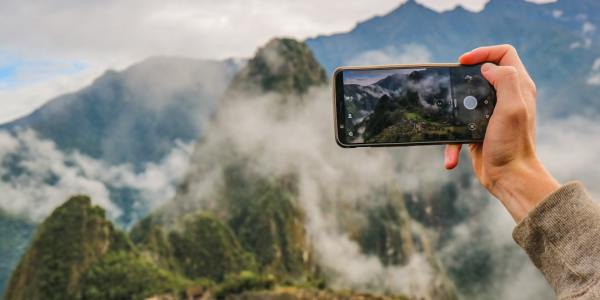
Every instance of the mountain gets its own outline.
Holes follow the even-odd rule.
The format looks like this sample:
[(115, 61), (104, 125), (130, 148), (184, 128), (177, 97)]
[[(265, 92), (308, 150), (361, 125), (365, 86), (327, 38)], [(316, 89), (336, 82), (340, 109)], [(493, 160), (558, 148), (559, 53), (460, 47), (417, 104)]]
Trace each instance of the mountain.
[[(312, 54), (303, 43), (288, 39), (275, 39), (257, 51), (256, 55), (234, 78), (218, 111), (205, 136), (197, 143), (193, 153), (187, 175), (178, 189), (175, 198), (152, 216), (154, 223), (163, 228), (177, 228), (174, 223), (198, 211), (209, 212), (231, 228), (243, 247), (255, 257), (258, 272), (274, 275), (285, 282), (307, 284), (318, 282), (334, 287), (353, 288), (352, 284), (340, 284), (345, 280), (337, 277), (354, 277), (361, 267), (347, 274), (338, 274), (337, 266), (328, 265), (323, 234), (340, 230), (357, 251), (382, 268), (402, 268), (423, 258), (422, 271), (432, 274), (414, 294), (425, 299), (455, 299), (456, 295), (432, 248), (429, 233), (412, 219), (403, 203), (403, 194), (388, 184), (376, 189), (369, 186), (375, 196), (359, 200), (370, 205), (346, 205), (342, 196), (324, 197), (318, 191), (330, 189), (337, 190), (339, 186), (326, 186), (326, 182), (321, 182), (311, 191), (316, 194), (308, 197), (306, 187), (308, 178), (304, 166), (316, 166), (314, 159), (325, 164), (339, 155), (335, 145), (321, 141), (329, 136), (313, 129), (310, 124), (330, 125), (325, 116), (329, 115), (329, 101), (324, 101), (323, 95), (330, 95), (322, 68), (305, 68), (315, 63)], [(321, 223), (315, 220), (322, 210), (337, 224), (327, 229), (315, 229)], [(379, 280), (379, 275), (368, 279), (373, 291), (386, 291), (385, 280)], [(296, 138), (300, 141), (311, 140), (311, 145), (294, 144)], [(366, 223), (364, 212), (373, 212)], [(315, 152), (320, 154), (304, 156), (301, 149), (309, 154)], [(279, 78), (275, 82), (263, 78)], [(387, 214), (388, 209), (397, 212)]]
[(83, 272), (107, 253), (113, 251), (126, 251), (131, 249), (131, 244), (124, 234), (115, 229), (111, 223), (105, 219), (104, 212), (101, 208), (92, 206), (90, 198), (83, 196), (77, 196), (72, 198), (56, 210), (37, 228), (35, 236), (28, 249), (15, 270), (6, 289), (5, 299), (9, 300), (18, 299), (65, 299), (74, 298), (80, 288), (80, 282)]
[[(385, 296), (357, 291), (351, 286), (339, 284), (323, 257), (321, 245), (311, 223), (314, 213), (306, 206), (305, 179), (300, 168), (276, 172), (265, 165), (261, 151), (245, 149), (235, 140), (248, 135), (243, 132), (232, 135), (224, 131), (230, 117), (244, 124), (242, 116), (247, 115), (254, 121), (265, 119), (263, 108), (276, 113), (268, 115), (286, 125), (297, 112), (301, 115), (313, 115), (303, 110), (307, 108), (322, 110), (322, 105), (326, 105), (318, 95), (327, 89), (323, 69), (306, 69), (306, 63), (314, 62), (312, 55), (302, 43), (289, 39), (273, 40), (257, 52), (257, 58), (264, 54), (286, 57), (284, 65), (268, 63), (261, 67), (274, 77), (297, 76), (295, 80), (280, 79), (278, 84), (243, 76), (256, 69), (261, 59), (252, 59), (236, 78), (225, 94), (237, 96), (223, 101), (195, 148), (187, 177), (179, 187), (175, 199), (136, 224), (128, 235), (116, 229), (101, 208), (92, 205), (90, 198), (83, 196), (73, 197), (56, 209), (38, 228), (32, 243), (13, 274), (6, 293), (6, 299), (146, 299), (152, 297), (163, 299), (199, 298), (212, 299), (407, 299), (399, 289), (389, 290), (376, 286), (366, 291), (390, 294)], [(365, 255), (371, 255), (372, 262), (394, 268), (413, 264), (423, 256), (423, 271), (432, 273), (432, 278), (425, 281), (426, 286), (412, 293), (426, 299), (456, 299), (455, 293), (430, 245), (430, 234), (412, 219), (403, 203), (403, 194), (387, 186), (363, 203), (388, 203), (379, 209), (371, 209), (372, 216), (367, 223), (355, 222), (370, 207), (339, 207), (335, 210), (339, 223)], [(277, 141), (279, 137), (262, 130), (260, 135)], [(298, 162), (311, 163), (300, 156)], [(399, 246), (398, 250), (390, 251), (390, 246)], [(348, 286), (349, 291), (335, 291)], [(274, 147), (259, 147), (269, 151)]]
[(539, 107), (542, 113), (554, 116), (565, 116), (575, 114), (591, 116), (600, 111), (600, 104), (595, 97), (600, 89), (599, 85), (588, 84), (594, 61), (600, 57), (599, 29), (600, 21), (597, 14), (591, 13), (598, 9), (598, 1), (591, 0), (559, 1), (547, 4), (537, 4), (520, 0), (491, 0), (481, 12), (471, 12), (460, 7), (440, 13), (436, 12), (410, 0), (391, 12), (359, 23), (349, 32), (311, 38), (306, 41), (320, 63), (330, 72), (336, 67), (350, 64), (425, 63), (419, 59), (437, 62), (454, 62), (460, 54), (483, 45), (509, 43), (516, 47), (538, 86), (540, 97), (543, 101)]
[(11, 215), (0, 209), (0, 253), (2, 254), (0, 257), (0, 295), (4, 294), (5, 285), (8, 281), (11, 273), (19, 261), (20, 257), (24, 254), (31, 239), (35, 228), (35, 224), (27, 219)]
[(264, 46), (258, 49), (254, 57), (249, 61), (247, 65), (238, 72), (233, 79), (229, 88), (230, 93), (237, 91), (247, 95), (254, 94), (261, 94), (267, 92), (305, 94), (311, 86), (324, 84), (327, 80), (326, 73), (322, 70), (321, 66), (313, 56), (310, 49), (303, 43), (299, 43), (292, 39), (286, 38), (273, 39)]
[(200, 136), (203, 125), (214, 111), (218, 100), (240, 65), (233, 60), (219, 61), (200, 60), (174, 57), (153, 57), (136, 64), (122, 71), (108, 71), (97, 79), (89, 86), (77, 92), (61, 96), (51, 100), (28, 116), (0, 126), (0, 128), (11, 130), (33, 129), (43, 138), (53, 140), (62, 151), (76, 151), (111, 164), (131, 163), (139, 170), (145, 163), (158, 161), (171, 151), (176, 140), (187, 142), (195, 140)]
[[(303, 226), (304, 215), (296, 203), (295, 180), (292, 173), (281, 176), (264, 176), (254, 170), (251, 165), (252, 157), (237, 152), (226, 140), (222, 147), (221, 155), (209, 157), (204, 140), (200, 140), (192, 156), (192, 161), (197, 160), (197, 165), (192, 162), (188, 175), (180, 186), (171, 207), (165, 210), (176, 211), (175, 215), (184, 215), (193, 209), (181, 203), (186, 203), (196, 209), (202, 195), (194, 194), (198, 179), (206, 176), (204, 168), (200, 168), (203, 160), (208, 159), (223, 166), (221, 187), (216, 196), (218, 200), (210, 210), (224, 222), (230, 226), (239, 239), (242, 246), (255, 256), (258, 270), (297, 280), (304, 280), (308, 271), (314, 268), (310, 256), (310, 249)], [(289, 105), (294, 105), (285, 95), (305, 95), (311, 87), (324, 87), (326, 83), (325, 73), (320, 67), (305, 44), (291, 39), (284, 38), (270, 40), (265, 46), (258, 49), (256, 54), (234, 78), (226, 93), (224, 106), (235, 106), (240, 102), (270, 93), (277, 94), (277, 101), (271, 102), (283, 109)], [(221, 115), (217, 114), (214, 120), (219, 120)], [(206, 138), (211, 138), (212, 131)]]
[(142, 256), (126, 234), (114, 228), (113, 224), (105, 218), (104, 209), (92, 205), (89, 196), (74, 196), (56, 209), (37, 229), (35, 236), (26, 253), (13, 273), (5, 294), (4, 299), (25, 299), (29, 300), (42, 299), (145, 299), (155, 294), (172, 293), (177, 294), (192, 284), (189, 280), (161, 268)]
[(322, 290), (322, 286), (312, 286), (310, 282), (298, 285), (270, 275), (263, 275), (247, 270), (255, 268), (253, 256), (243, 250), (233, 230), (212, 215), (205, 213), (188, 216), (179, 222), (180, 230), (171, 231), (167, 242), (160, 245), (168, 248), (175, 264), (164, 268), (154, 258), (148, 256), (151, 251), (149, 234), (156, 237), (158, 227), (150, 222), (143, 222), (130, 233), (133, 240), (137, 240), (137, 245), (132, 243), (128, 235), (115, 229), (112, 223), (104, 218), (104, 210), (91, 204), (90, 198), (83, 196), (75, 196), (56, 209), (39, 227), (32, 243), (13, 274), (4, 299), (64, 299), (68, 300), (167, 299), (269, 299), (338, 299), (342, 297), (346, 299), (408, 299), (402, 296), (380, 296), (364, 293), (360, 294)]

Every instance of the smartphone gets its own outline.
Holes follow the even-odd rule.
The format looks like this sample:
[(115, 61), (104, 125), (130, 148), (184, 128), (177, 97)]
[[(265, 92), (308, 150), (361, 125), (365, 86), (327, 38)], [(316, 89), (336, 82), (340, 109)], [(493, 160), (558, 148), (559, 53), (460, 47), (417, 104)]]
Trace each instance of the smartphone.
[(424, 65), (398, 65), (355, 67), (340, 67), (334, 73), (334, 121), (336, 141), (341, 147), (359, 147), (423, 145), (457, 143), (479, 143), (483, 141), (488, 123), (496, 103), (496, 94), (494, 88), (481, 74), (481, 65), (434, 64)]

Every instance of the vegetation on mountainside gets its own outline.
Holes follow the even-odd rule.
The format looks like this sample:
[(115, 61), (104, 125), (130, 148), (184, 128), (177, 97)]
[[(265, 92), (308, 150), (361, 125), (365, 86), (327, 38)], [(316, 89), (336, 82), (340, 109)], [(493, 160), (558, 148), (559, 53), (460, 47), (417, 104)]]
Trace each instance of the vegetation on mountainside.
[(309, 252), (304, 225), (304, 217), (297, 205), (295, 199), (297, 194), (294, 175), (278, 179), (267, 179), (255, 174), (251, 174), (243, 163), (230, 166), (224, 172), (224, 186), (221, 202), (227, 212), (228, 223), (238, 236), (243, 246), (255, 256), (260, 270), (280, 276), (286, 276), (297, 277), (303, 275), (309, 267)]
[(414, 253), (413, 238), (412, 233), (409, 226), (409, 222), (406, 217), (401, 215), (400, 211), (389, 202), (383, 206), (370, 209), (367, 215), (368, 222), (366, 228), (360, 233), (360, 244), (362, 249), (367, 253), (375, 255), (379, 258), (384, 265), (399, 265), (407, 263), (409, 258)]
[[(403, 299), (399, 297), (379, 297), (348, 292), (330, 292), (312, 255), (312, 249), (305, 231), (305, 217), (298, 203), (298, 178), (292, 174), (275, 176), (255, 172), (250, 162), (239, 155), (224, 163), (223, 180), (216, 188), (213, 201), (201, 210), (187, 211), (169, 224), (164, 223), (162, 218), (148, 217), (134, 227), (129, 237), (115, 230), (100, 208), (92, 207), (88, 197), (75, 197), (59, 208), (42, 224), (32, 245), (13, 275), (8, 299), (142, 299), (149, 296), (159, 296), (170, 299), (196, 297), (234, 299), (318, 299)], [(247, 70), (260, 69), (260, 59), (271, 60), (267, 56), (275, 53), (298, 50), (307, 56), (285, 59), (281, 68), (275, 66), (273, 61), (263, 64), (273, 74), (263, 77), (244, 78), (243, 70), (236, 79), (249, 81), (247, 86), (258, 86), (261, 91), (286, 93), (306, 93), (308, 86), (325, 82), (324, 72), (318, 66), (308, 70), (305, 64), (314, 59), (301, 43), (277, 39), (258, 52), (256, 60), (250, 62)], [(373, 220), (371, 232), (389, 232), (384, 243), (377, 244), (372, 253), (377, 254), (387, 248), (384, 244), (397, 239), (402, 230), (389, 230), (391, 223), (405, 216), (390, 214), (382, 225)], [(405, 256), (392, 256), (383, 259), (394, 265)], [(446, 288), (436, 286), (435, 294), (446, 293)], [(395, 197), (402, 203), (401, 196), (384, 194), (382, 198)], [(291, 79), (278, 80), (277, 76), (296, 76)], [(407, 245), (401, 235), (402, 246)], [(54, 285), (52, 290), (48, 285), (49, 281)], [(374, 212), (373, 218), (381, 216)]]
[(256, 291), (248, 291), (237, 295), (233, 295), (227, 298), (230, 300), (287, 300), (409, 300), (410, 298), (404, 296), (392, 295), (376, 295), (364, 293), (359, 293), (351, 291), (342, 291), (320, 290), (291, 287), (278, 287), (272, 290)]
[(247, 271), (245, 271), (238, 274), (234, 274), (228, 275), (225, 279), (215, 290), (214, 295), (216, 299), (224, 299), (226, 296), (240, 294), (247, 291), (258, 290), (269, 290), (273, 288), (276, 282), (274, 277), (271, 275), (261, 275)]
[(155, 222), (153, 216), (148, 216), (136, 224), (131, 230), (129, 235), (133, 243), (135, 243), (142, 254), (150, 259), (160, 267), (176, 272), (180, 271), (180, 269), (173, 253), (173, 248), (170, 243), (166, 232), (163, 227)]
[[(273, 263), (263, 266), (258, 273), (254, 255), (242, 247), (235, 233), (228, 225), (209, 213), (192, 214), (182, 220), (180, 229), (166, 234), (160, 225), (153, 223), (152, 218), (148, 218), (136, 226), (130, 235), (140, 246), (132, 244), (128, 236), (114, 229), (111, 222), (106, 220), (103, 209), (92, 205), (89, 197), (75, 196), (58, 208), (39, 227), (33, 242), (14, 273), (6, 296), (6, 300), (21, 299), (33, 300), (42, 299), (89, 300), (102, 299), (145, 299), (156, 296), (172, 299), (183, 299), (192, 296), (205, 296), (209, 299), (236, 299), (237, 295), (247, 295), (245, 299), (268, 299), (279, 295), (288, 299), (336, 299), (341, 296), (351, 299), (404, 299), (371, 297), (353, 298), (352, 293), (319, 292), (324, 286), (321, 281), (307, 281), (293, 288), (288, 286), (283, 293), (281, 287), (291, 284), (284, 277), (268, 274)], [(280, 208), (263, 206), (267, 216), (287, 222), (285, 213)], [(262, 191), (271, 198), (273, 190), (261, 188), (256, 191)], [(260, 245), (266, 249), (269, 242), (278, 243), (268, 238)], [(259, 210), (251, 210), (250, 215), (259, 214)], [(160, 262), (170, 262), (166, 267), (160, 266)], [(274, 246), (278, 253), (287, 251)], [(260, 206), (261, 201), (249, 201)]]
[(307, 92), (310, 87), (325, 84), (328, 80), (325, 72), (320, 65), (314, 58), (310, 49), (303, 43), (292, 39), (284, 38), (273, 39), (265, 46), (259, 49), (254, 58), (252, 58), (244, 68), (237, 73), (233, 79), (229, 91), (256, 92), (277, 92), (285, 95), (294, 94), (303, 94)]
[(192, 216), (185, 220), (183, 229), (181, 233), (176, 231), (169, 233), (169, 240), (173, 248), (173, 254), (183, 274), (189, 278), (208, 278), (217, 281), (222, 281), (227, 274), (234, 274), (244, 270), (253, 270), (255, 267), (253, 258), (250, 254), (243, 250), (237, 238), (229, 227), (208, 213), (203, 213), (196, 216)]
[(29, 300), (44, 299), (72, 299), (80, 289), (80, 279), (83, 273), (106, 253), (112, 251), (129, 251), (133, 248), (126, 235), (116, 230), (110, 221), (106, 221), (104, 209), (96, 206), (92, 206), (90, 198), (85, 196), (75, 196), (54, 211), (39, 227), (28, 251), (21, 260), (11, 279), (6, 292), (5, 299), (10, 300), (25, 299)]
[(113, 252), (106, 255), (96, 263), (83, 275), (80, 285), (80, 292), (78, 299), (92, 300), (123, 299), (142, 300), (154, 295), (167, 294), (179, 295), (185, 291), (186, 287), (191, 286), (193, 282), (158, 267), (152, 262), (130, 252)]

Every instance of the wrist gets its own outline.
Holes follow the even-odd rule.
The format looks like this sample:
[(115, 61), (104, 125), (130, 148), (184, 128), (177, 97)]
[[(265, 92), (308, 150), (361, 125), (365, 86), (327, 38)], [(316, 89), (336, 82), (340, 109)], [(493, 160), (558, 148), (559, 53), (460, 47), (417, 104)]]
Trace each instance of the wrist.
[(531, 161), (519, 163), (512, 167), (511, 171), (507, 172), (489, 188), (490, 192), (499, 199), (516, 221), (519, 222), (527, 216), (529, 212), (533, 209), (548, 196), (560, 188), (560, 184), (544, 167), (536, 158)]

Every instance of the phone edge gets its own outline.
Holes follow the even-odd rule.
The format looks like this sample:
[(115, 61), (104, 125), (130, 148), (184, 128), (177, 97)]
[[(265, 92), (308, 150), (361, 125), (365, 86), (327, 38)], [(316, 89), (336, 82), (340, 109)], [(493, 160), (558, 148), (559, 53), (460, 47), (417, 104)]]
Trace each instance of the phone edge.
[(340, 141), (339, 136), (338, 123), (337, 102), (336, 78), (338, 73), (347, 70), (376, 69), (416, 68), (419, 67), (452, 67), (469, 66), (457, 63), (428, 63), (426, 64), (394, 64), (380, 65), (358, 66), (346, 66), (338, 67), (334, 70), (332, 78), (333, 108), (333, 117), (335, 140), (339, 147), (346, 148), (373, 147), (406, 146), (423, 145), (467, 144), (480, 143), (484, 140), (463, 140), (441, 141), (416, 142), (398, 143), (388, 143), (366, 144), (346, 144)]

